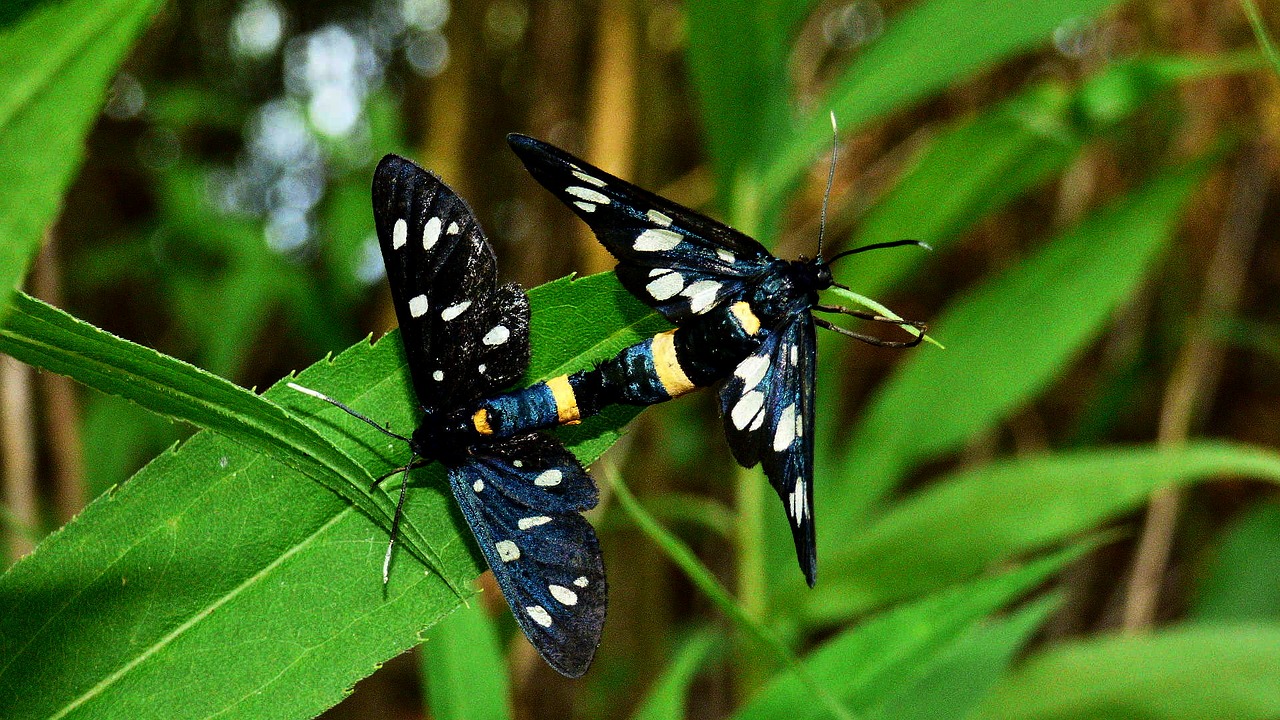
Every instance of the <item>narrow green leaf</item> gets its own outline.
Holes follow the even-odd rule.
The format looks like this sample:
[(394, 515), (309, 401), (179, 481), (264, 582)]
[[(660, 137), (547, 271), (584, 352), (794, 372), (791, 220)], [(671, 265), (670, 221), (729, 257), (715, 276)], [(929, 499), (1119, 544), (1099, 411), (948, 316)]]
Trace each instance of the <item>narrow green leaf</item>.
[(750, 0), (692, 0), (685, 5), (688, 31), (687, 53), (690, 72), (701, 107), (708, 147), (715, 169), (722, 203), (728, 200), (731, 183), (744, 165), (751, 165), (777, 145), (790, 127), (788, 65), (791, 32), (799, 14), (814, 3), (810, 0), (795, 2), (754, 2)]
[[(1201, 57), (1143, 56), (1112, 64), (1074, 89), (1056, 81), (1038, 84), (940, 132), (887, 193), (863, 217), (848, 247), (907, 238), (923, 240), (940, 252), (969, 227), (1062, 171), (1088, 142), (1107, 133), (1183, 81), (1256, 69), (1261, 59), (1252, 52)], [(875, 297), (894, 287), (914, 269), (935, 259), (928, 254), (904, 251), (865, 254), (839, 269), (841, 280), (858, 291)]]
[[(209, 432), (200, 432), (176, 449), (160, 456), (115, 492), (99, 499), (0, 578), (0, 704), (7, 718), (165, 717), (170, 718), (310, 718), (338, 701), (353, 684), (386, 659), (418, 643), (419, 633), (459, 604), (459, 596), (409, 554), (398, 554), (385, 589), (379, 572), (387, 534), (349, 504), (273, 458)], [(651, 312), (628, 296), (611, 276), (557, 281), (530, 291), (534, 317), (553, 315), (552, 304), (597, 308), (596, 322), (551, 330), (534, 325), (534, 356), (539, 367), (588, 366), (611, 348), (639, 340), (655, 321)], [(299, 383), (322, 389), (398, 428), (412, 428), (416, 412), (397, 333), (374, 344), (363, 342), (298, 374)], [(440, 556), (442, 571), (458, 587), (476, 576), (483, 565), (437, 465), (414, 474), (405, 512)], [(356, 463), (379, 475), (404, 459), (405, 449), (327, 406), (307, 419)], [(617, 437), (622, 422), (616, 418), (583, 424), (569, 447), (588, 463)], [(279, 386), (266, 392), (267, 399), (310, 414), (318, 402)]]
[(1049, 0), (1032, 3), (1011, 3), (1000, 0), (923, 0), (910, 6), (890, 23), (884, 35), (866, 47), (832, 87), (827, 99), (784, 145), (768, 154), (771, 161), (760, 179), (761, 204), (768, 207), (778, 203), (830, 139), (828, 109), (837, 113), (843, 132), (851, 132), (869, 122), (922, 99), (1001, 60), (1048, 42), (1053, 30), (1066, 21), (1094, 17), (1115, 0)]
[(706, 662), (716, 654), (719, 637), (712, 629), (702, 629), (686, 639), (662, 674), (655, 682), (633, 716), (631, 720), (673, 720), (684, 716), (690, 690), (693, 680)]
[(1280, 455), (1257, 448), (1214, 443), (1195, 443), (1180, 449), (1163, 450), (1152, 446), (1062, 453), (1034, 459), (1002, 462), (960, 473), (938, 482), (899, 504), (888, 515), (870, 527), (862, 527), (860, 536), (845, 548), (826, 557), (824, 581), (808, 595), (807, 609), (810, 620), (831, 623), (903, 597), (907, 598), (971, 576), (1012, 557), (1060, 543), (1140, 507), (1155, 489), (1166, 486), (1183, 486), (1223, 476), (1251, 477), (1280, 484)]
[[(986, 578), (944, 591), (893, 610), (848, 629), (814, 651), (803, 663), (815, 680), (835, 694), (853, 712), (862, 713), (882, 703), (923, 674), (944, 651), (986, 617), (1040, 584), (1078, 557), (1081, 549), (1069, 549), (996, 577)], [(733, 716), (736, 720), (752, 720), (785, 717), (797, 720), (814, 717), (819, 713), (806, 688), (792, 676), (780, 675)]]
[(1051, 595), (1020, 609), (1009, 617), (988, 622), (973, 629), (939, 654), (918, 679), (886, 702), (871, 717), (887, 720), (953, 720), (964, 717), (978, 705), (1007, 671), (1015, 656), (1028, 642), (1060, 604), (1059, 596)]
[(435, 720), (505, 720), (512, 717), (510, 702), (510, 685), (496, 627), (478, 598), (466, 606), (460, 607), (431, 628), (422, 649), (422, 670), (431, 717)]
[(0, 29), (0, 186), (5, 189), (0, 195), (0, 321), (9, 311), (12, 292), (24, 278), (29, 259), (40, 246), (42, 235), (56, 217), (63, 196), (81, 162), (84, 139), (96, 117), (117, 66), (161, 4), (158, 0), (68, 0), (12, 8)]
[[(957, 300), (929, 329), (947, 341), (948, 350), (914, 352), (872, 400), (845, 459), (824, 470), (843, 481), (818, 485), (821, 505), (857, 513), (875, 505), (907, 466), (958, 448), (972, 436), (989, 429), (1041, 392), (1103, 328), (1115, 310), (1133, 293), (1171, 239), (1186, 201), (1212, 165), (1204, 160), (1164, 173), (1051, 241), (1036, 254)], [(861, 532), (855, 523), (819, 535), (834, 548)]]
[(1273, 502), (1264, 502), (1251, 509), (1231, 524), (1223, 533), (1219, 546), (1200, 579), (1197, 596), (1188, 614), (1197, 621), (1280, 621), (1280, 535), (1280, 506)]
[[(26, 363), (73, 378), (100, 391), (131, 400), (156, 413), (212, 430), (252, 450), (261, 452), (302, 473), (357, 506), (389, 532), (395, 505), (384, 495), (367, 493), (374, 477), (313, 429), (293, 419), (274, 403), (232, 383), (179, 360), (111, 335), (21, 292), (15, 296), (14, 310), (0, 331), (0, 350)], [(434, 552), (424, 544), (417, 530), (406, 525), (405, 542), (425, 562), (435, 564)]]
[(817, 682), (782, 643), (775, 633), (748, 614), (730, 593), (700, 561), (688, 546), (659, 524), (639, 503), (618, 474), (614, 472), (611, 482), (620, 505), (636, 524), (699, 589), (736, 625), (754, 638), (762, 647), (767, 648), (778, 662), (821, 706), (824, 714), (841, 720), (850, 720), (850, 716), (825, 687)]
[(1280, 54), (1267, 29), (1262, 16), (1253, 0), (1240, 0), (1243, 9), (1249, 21), (1252, 30), (1260, 47), (1265, 54), (1272, 67), (1273, 72), (1280, 77)]
[(1163, 720), (1264, 720), (1280, 716), (1280, 625), (1261, 624), (1208, 624), (1184, 626), (1145, 636), (1107, 637), (1052, 648), (1030, 659), (1023, 667), (1004, 680), (970, 720), (1044, 720), (1088, 718)]

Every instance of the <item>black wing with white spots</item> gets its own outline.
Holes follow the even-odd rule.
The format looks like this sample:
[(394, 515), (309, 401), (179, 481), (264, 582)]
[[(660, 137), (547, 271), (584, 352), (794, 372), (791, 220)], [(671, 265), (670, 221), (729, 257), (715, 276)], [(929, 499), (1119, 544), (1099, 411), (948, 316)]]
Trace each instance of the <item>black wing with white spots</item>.
[(565, 676), (579, 677), (588, 669), (599, 642), (607, 608), (607, 585), (598, 541), (592, 527), (579, 513), (596, 506), (598, 489), (574, 457), (559, 442), (540, 434), (529, 434), (475, 447), (467, 463), (449, 469), (450, 486), (520, 627), (546, 661)]
[(564, 151), (527, 136), (511, 134), (507, 140), (534, 178), (584, 220), (619, 263), (616, 271), (623, 285), (635, 296), (677, 323), (712, 309), (726, 299), (740, 297), (754, 278), (767, 271), (776, 260), (759, 242), (704, 215), (621, 180)]
[(723, 421), (729, 446), (738, 462), (747, 468), (761, 462), (767, 477), (783, 502), (792, 531), (799, 563), (810, 587), (816, 582), (816, 554), (813, 509), (813, 466), (814, 390), (816, 359), (814, 324), (810, 313), (800, 313), (782, 327), (772, 332), (756, 352), (741, 362), (720, 390)]
[(513, 284), (497, 287), (495, 257), (468, 204), (435, 175), (400, 157), (388, 154), (375, 170), (372, 191), (375, 223), (409, 365), (419, 402), (427, 409), (453, 409), (511, 384), (522, 375), (529, 362), (529, 306), (524, 290)]

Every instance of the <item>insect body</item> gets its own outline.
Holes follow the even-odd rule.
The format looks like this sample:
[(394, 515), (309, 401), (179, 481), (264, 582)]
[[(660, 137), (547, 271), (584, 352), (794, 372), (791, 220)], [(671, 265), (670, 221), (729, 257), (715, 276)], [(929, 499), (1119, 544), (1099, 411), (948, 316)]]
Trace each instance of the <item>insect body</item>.
[[(725, 427), (734, 456), (747, 467), (760, 463), (786, 505), (801, 566), (811, 586), (815, 577), (812, 468), (814, 343), (815, 309), (881, 318), (818, 304), (818, 292), (835, 284), (824, 261), (780, 261), (754, 240), (704, 216), (624, 182), (551, 146), (514, 134), (508, 140), (536, 179), (585, 218), (620, 263), (617, 272), (624, 286), (678, 325), (589, 368), (504, 394), (497, 392), (521, 378), (529, 362), (529, 303), (518, 285), (497, 286), (494, 256), (469, 207), (437, 177), (403, 158), (387, 155), (376, 169), (372, 186), (375, 223), (413, 383), (424, 416), (411, 438), (400, 437), (323, 393), (295, 386), (408, 443), (413, 457), (401, 472), (437, 459), (447, 468), (450, 487), (522, 630), (550, 665), (567, 676), (583, 675), (599, 642), (607, 604), (607, 587), (597, 537), (580, 513), (596, 505), (597, 488), (574, 457), (555, 439), (538, 431), (587, 418), (614, 404), (652, 405), (719, 382)], [(830, 327), (877, 344), (901, 346), (920, 342), (888, 343)], [(383, 575), (385, 580), (397, 527), (394, 522)], [(402, 479), (397, 523), (405, 495)]]
[[(559, 149), (529, 137), (513, 134), (507, 140), (534, 178), (582, 218), (619, 263), (615, 271), (625, 288), (677, 325), (677, 329), (628, 350), (596, 371), (619, 388), (601, 390), (591, 373), (568, 376), (568, 386), (587, 389), (589, 406), (596, 410), (600, 400), (648, 404), (719, 382), (724, 429), (734, 457), (747, 468), (760, 463), (786, 508), (801, 569), (810, 587), (816, 580), (813, 487), (814, 374), (816, 363), (815, 324), (877, 345), (903, 347), (920, 343), (925, 326), (819, 303), (818, 292), (836, 286), (829, 264), (842, 257), (871, 249), (921, 243), (912, 240), (881, 243), (838, 254), (828, 262), (821, 257), (821, 235), (816, 259), (787, 261), (775, 257), (757, 241), (703, 215), (619, 179)], [(905, 342), (888, 342), (846, 330), (812, 314), (816, 310), (911, 326), (917, 337)], [(521, 419), (533, 417), (518, 396), (486, 402)]]

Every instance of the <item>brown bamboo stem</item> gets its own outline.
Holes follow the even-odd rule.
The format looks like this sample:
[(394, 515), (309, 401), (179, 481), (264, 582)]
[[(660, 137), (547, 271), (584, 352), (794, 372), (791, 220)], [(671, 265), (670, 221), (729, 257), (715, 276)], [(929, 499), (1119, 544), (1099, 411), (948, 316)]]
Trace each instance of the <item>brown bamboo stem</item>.
[[(1247, 272), (1247, 265), (1257, 238), (1269, 181), (1266, 149), (1257, 147), (1243, 156), (1237, 166), (1226, 217), (1206, 275), (1201, 306), (1165, 392), (1156, 440), (1160, 447), (1171, 448), (1185, 444), (1194, 418), (1205, 406), (1216, 390), (1224, 351), (1208, 333), (1207, 323), (1230, 312), (1239, 302)], [(1122, 623), (1123, 630), (1130, 633), (1143, 632), (1153, 624), (1183, 500), (1183, 492), (1171, 487), (1156, 491), (1149, 503), (1128, 584)]]

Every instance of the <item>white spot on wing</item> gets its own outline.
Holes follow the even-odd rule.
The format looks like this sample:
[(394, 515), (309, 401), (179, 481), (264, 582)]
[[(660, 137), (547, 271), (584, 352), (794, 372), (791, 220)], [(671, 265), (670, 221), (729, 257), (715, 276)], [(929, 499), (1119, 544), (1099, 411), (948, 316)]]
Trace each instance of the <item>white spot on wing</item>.
[(477, 479), (473, 484), (473, 490), (477, 493), (482, 492), (485, 486), (482, 479)]
[(731, 411), (731, 421), (738, 430), (746, 429), (750, 423), (758, 426), (758, 422), (753, 424), (753, 420), (762, 419), (763, 414), (764, 394), (754, 390), (743, 395), (734, 406)]
[(558, 485), (562, 480), (563, 476), (560, 470), (556, 469), (550, 469), (540, 474), (534, 481), (535, 485), (541, 487), (550, 487)]
[(404, 246), (407, 241), (407, 222), (403, 219), (397, 219), (393, 228), (393, 249), (398, 249)]
[(550, 627), (553, 621), (548, 612), (540, 605), (525, 607), (526, 612), (535, 622), (544, 627)]
[(680, 274), (674, 271), (668, 271), (646, 285), (646, 289), (655, 300), (664, 301), (678, 294), (684, 288), (684, 279)]
[(796, 437), (796, 407), (794, 403), (784, 408), (780, 413), (773, 441), (773, 451), (782, 452), (790, 447)]
[(736, 260), (736, 256), (731, 251), (723, 249), (717, 249), (716, 254), (723, 262), (732, 264)]
[(523, 461), (519, 460), (514, 460), (512, 463), (514, 467), (519, 468), (523, 467)]
[(580, 588), (584, 588), (588, 586), (589, 582), (585, 576), (581, 576), (576, 579), (573, 582), (574, 585)]
[(521, 553), (517, 545), (513, 542), (509, 540), (504, 540), (496, 543), (495, 546), (500, 558), (504, 562), (511, 562), (520, 558)]
[(415, 318), (420, 317), (428, 311), (429, 305), (428, 299), (425, 294), (421, 294), (410, 299), (408, 304), (411, 316)]
[(480, 364), (477, 368), (478, 372), (482, 374), (486, 373), (487, 366), (484, 364)]
[(456, 221), (455, 222), (451, 222), (446, 230), (446, 234), (453, 235), (460, 233), (460, 227)]
[(573, 204), (581, 209), (585, 212), (594, 212), (596, 208), (596, 205), (591, 203), (580, 201), (574, 201)]
[(548, 590), (555, 599), (562, 604), (568, 606), (576, 605), (578, 601), (577, 594), (568, 588), (558, 585), (552, 584), (548, 586)]
[(647, 229), (636, 238), (633, 248), (638, 251), (668, 251), (673, 249), (681, 243), (683, 236), (676, 232), (662, 229)]
[(754, 355), (743, 360), (735, 370), (734, 374), (743, 380), (744, 384), (743, 390), (748, 391), (756, 387), (767, 373), (770, 363), (769, 355)]
[(798, 523), (808, 516), (809, 510), (807, 495), (807, 487), (804, 479), (798, 480), (794, 489), (789, 495), (788, 502), (790, 513), (794, 520)]
[(721, 283), (710, 280), (701, 280), (693, 283), (683, 290), (681, 294), (690, 298), (690, 308), (693, 313), (700, 314), (705, 312), (712, 307), (716, 299), (716, 295), (721, 287)]
[(471, 306), (472, 301), (468, 300), (450, 306), (444, 309), (441, 313), (442, 320), (451, 321), (467, 310)]
[(576, 170), (571, 173), (580, 180), (598, 187), (604, 187), (607, 182), (582, 172)]
[(508, 328), (502, 325), (498, 325), (493, 328), (482, 338), (482, 342), (486, 345), (494, 346), (502, 344), (506, 342), (510, 336), (510, 332)]
[(517, 527), (521, 530), (527, 530), (533, 527), (539, 526), (550, 522), (551, 518), (547, 516), (534, 516), (532, 517), (520, 518), (517, 523)]
[(794, 366), (798, 364), (798, 346), (794, 344), (790, 346), (790, 363)]
[(595, 190), (589, 188), (577, 186), (570, 186), (565, 189), (568, 194), (586, 201), (602, 205), (608, 205), (612, 202), (607, 196)]
[(424, 228), (423, 239), (423, 246), (425, 250), (431, 250), (438, 241), (441, 233), (441, 221), (439, 217), (432, 217), (427, 222)]
[(669, 227), (672, 222), (672, 218), (657, 210), (650, 209), (646, 212), (646, 216), (655, 224), (665, 227)]
[(444, 377), (444, 373), (440, 370), (435, 370), (432, 375), (433, 379), (438, 382), (443, 381)]

